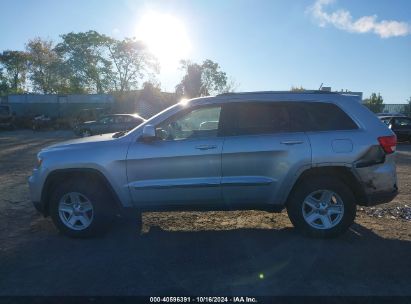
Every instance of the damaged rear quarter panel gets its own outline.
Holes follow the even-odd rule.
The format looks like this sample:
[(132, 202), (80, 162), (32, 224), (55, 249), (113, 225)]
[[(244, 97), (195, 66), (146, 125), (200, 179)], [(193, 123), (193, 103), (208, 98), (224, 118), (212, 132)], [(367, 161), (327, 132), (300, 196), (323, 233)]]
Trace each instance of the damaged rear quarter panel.
[(393, 190), (397, 185), (397, 181), (395, 159), (395, 153), (391, 154), (385, 156), (385, 162), (355, 169), (361, 181), (364, 186), (365, 191), (368, 195), (381, 192), (389, 192)]

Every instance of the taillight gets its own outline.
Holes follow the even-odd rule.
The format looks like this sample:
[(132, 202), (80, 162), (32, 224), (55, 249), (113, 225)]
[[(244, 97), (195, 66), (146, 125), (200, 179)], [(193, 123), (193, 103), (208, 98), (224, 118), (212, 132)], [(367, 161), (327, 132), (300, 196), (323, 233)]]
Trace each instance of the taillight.
[(379, 140), (380, 145), (387, 154), (391, 154), (391, 153), (395, 152), (396, 148), (397, 141), (397, 137), (394, 135), (390, 136), (386, 136), (378, 137), (378, 142)]

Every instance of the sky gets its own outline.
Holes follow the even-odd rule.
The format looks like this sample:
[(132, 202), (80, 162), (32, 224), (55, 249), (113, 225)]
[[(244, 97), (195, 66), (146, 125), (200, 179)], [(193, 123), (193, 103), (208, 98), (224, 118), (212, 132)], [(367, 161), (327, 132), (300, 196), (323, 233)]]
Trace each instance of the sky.
[(164, 91), (174, 91), (175, 85), (181, 80), (182, 72), (177, 65), (181, 58), (200, 63), (207, 58), (219, 63), (221, 67), (236, 84), (236, 91), (287, 90), (294, 86), (301, 86), (307, 89), (318, 89), (322, 84), (336, 90), (345, 89), (364, 92), (364, 98), (374, 92), (381, 93), (386, 103), (404, 103), (411, 95), (411, 1), (405, 0), (205, 0), (0, 0), (1, 13), (0, 24), (0, 50), (12, 49), (23, 50), (27, 41), (35, 37), (40, 37), (59, 42), (61, 34), (92, 30), (117, 38), (134, 37), (144, 40), (159, 58), (161, 70), (158, 78)]

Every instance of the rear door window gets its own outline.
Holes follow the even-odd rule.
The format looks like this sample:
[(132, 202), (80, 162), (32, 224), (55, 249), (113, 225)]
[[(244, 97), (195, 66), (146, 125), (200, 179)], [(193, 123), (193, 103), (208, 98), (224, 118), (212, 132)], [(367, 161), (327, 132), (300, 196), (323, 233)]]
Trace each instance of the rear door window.
[(251, 102), (241, 103), (230, 103), (225, 105), (224, 108), (225, 115), (224, 116), (224, 134), (230, 136), (266, 134), (290, 131), (290, 117), (285, 105), (273, 103)]

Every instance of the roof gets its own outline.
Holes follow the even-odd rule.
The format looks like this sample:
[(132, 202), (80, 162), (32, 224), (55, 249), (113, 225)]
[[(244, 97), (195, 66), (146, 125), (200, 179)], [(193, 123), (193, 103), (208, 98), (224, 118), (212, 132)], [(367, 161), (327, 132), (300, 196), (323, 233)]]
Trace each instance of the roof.
[(227, 96), (236, 95), (265, 94), (343, 94), (339, 92), (332, 92), (320, 90), (304, 90), (302, 91), (267, 91), (241, 92), (237, 92), (223, 93), (216, 96)]
[(192, 105), (196, 105), (209, 104), (223, 102), (259, 101), (266, 102), (301, 102), (305, 101), (316, 102), (335, 102), (343, 98), (345, 102), (354, 102), (359, 103), (360, 101), (357, 95), (353, 95), (348, 92), (332, 92), (313, 90), (309, 91), (265, 91), (251, 92), (229, 93), (220, 94), (215, 96), (201, 97), (183, 101), (183, 103), (189, 103)]

